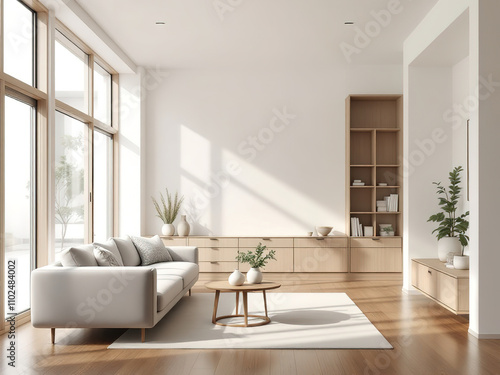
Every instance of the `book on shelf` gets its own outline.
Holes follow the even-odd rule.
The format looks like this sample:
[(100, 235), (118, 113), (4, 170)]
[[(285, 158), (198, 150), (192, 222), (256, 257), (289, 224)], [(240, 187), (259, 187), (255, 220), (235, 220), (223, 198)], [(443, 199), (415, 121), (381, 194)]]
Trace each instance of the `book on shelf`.
[(355, 217), (352, 217), (351, 220), (351, 236), (354, 237), (358, 237), (363, 236), (363, 225), (360, 223), (359, 218)]

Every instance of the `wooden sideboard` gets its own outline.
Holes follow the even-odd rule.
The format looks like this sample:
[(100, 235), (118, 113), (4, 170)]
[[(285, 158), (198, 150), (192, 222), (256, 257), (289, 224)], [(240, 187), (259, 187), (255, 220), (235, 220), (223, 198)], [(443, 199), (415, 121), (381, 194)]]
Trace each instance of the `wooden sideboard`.
[(412, 285), (424, 294), (456, 314), (469, 314), (469, 270), (459, 270), (447, 268), (444, 263), (436, 259), (412, 259)]
[(161, 236), (163, 243), (167, 246), (198, 246), (199, 252), (200, 272), (232, 272), (235, 268), (245, 272), (249, 269), (249, 264), (239, 264), (236, 259), (238, 251), (247, 251), (253, 249), (260, 243), (275, 251), (277, 260), (269, 262), (262, 272), (269, 272), (290, 273), (294, 272), (307, 273), (397, 273), (402, 271), (401, 237), (383, 238), (350, 238), (346, 236), (310, 237), (221, 237), (199, 236), (179, 237), (175, 236), (169, 237)]

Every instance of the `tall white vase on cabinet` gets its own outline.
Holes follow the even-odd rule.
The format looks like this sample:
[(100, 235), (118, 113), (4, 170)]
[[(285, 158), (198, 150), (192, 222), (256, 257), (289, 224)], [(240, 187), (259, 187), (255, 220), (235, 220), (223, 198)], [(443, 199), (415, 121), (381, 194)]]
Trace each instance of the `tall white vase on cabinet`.
[(181, 220), (178, 225), (177, 227), (177, 231), (179, 236), (188, 236), (190, 232), (190, 226), (186, 219), (186, 215), (181, 215)]

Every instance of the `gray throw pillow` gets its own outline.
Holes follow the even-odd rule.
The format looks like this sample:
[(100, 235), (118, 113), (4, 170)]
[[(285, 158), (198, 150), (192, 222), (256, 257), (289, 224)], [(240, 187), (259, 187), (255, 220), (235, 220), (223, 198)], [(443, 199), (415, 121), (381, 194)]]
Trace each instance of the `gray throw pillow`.
[(92, 266), (98, 266), (97, 262), (94, 256), (93, 251), (94, 248), (92, 244), (88, 244), (90, 245), (85, 245), (74, 247), (69, 248), (63, 251), (61, 255), (61, 264), (66, 267)]
[(99, 246), (95, 246), (93, 252), (95, 258), (99, 266), (123, 266), (123, 262), (121, 265), (120, 263), (112, 252), (103, 248)]
[(168, 262), (173, 260), (169, 252), (166, 248), (158, 235), (151, 238), (139, 237), (135, 237), (131, 236), (132, 241), (134, 244), (140, 256), (142, 263), (140, 264), (144, 266), (148, 265), (161, 262)]
[[(119, 250), (114, 240), (111, 238), (104, 242), (95, 242), (93, 243), (94, 247), (99, 247), (103, 249), (107, 250), (112, 253), (116, 259), (116, 262), (117, 260), (119, 266), (123, 266), (124, 264)], [(95, 256), (95, 251), (94, 254)]]
[(137, 266), (141, 264), (141, 259), (134, 244), (130, 238), (128, 236), (124, 237), (113, 237), (112, 239), (115, 243), (119, 251), (124, 265), (127, 266)]

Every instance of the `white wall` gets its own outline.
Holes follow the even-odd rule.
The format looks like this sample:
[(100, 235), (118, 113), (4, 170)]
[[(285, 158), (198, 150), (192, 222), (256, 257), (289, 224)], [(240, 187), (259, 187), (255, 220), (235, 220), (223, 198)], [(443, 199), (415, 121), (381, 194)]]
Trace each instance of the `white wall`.
[[(329, 69), (227, 71), (173, 70), (152, 89), (148, 91), (147, 112), (147, 148), (146, 152), (147, 174), (146, 197), (156, 196), (167, 187), (172, 192), (178, 191), (185, 196), (184, 210), (193, 226), (193, 234), (240, 235), (301, 235), (319, 225), (332, 225), (342, 233), (345, 229), (345, 96), (356, 93), (402, 93), (402, 71), (400, 66), (365, 66), (353, 68), (342, 66)], [(159, 233), (161, 222), (155, 215), (153, 204), (146, 202), (146, 234)], [(261, 139), (253, 146), (249, 137)]]

